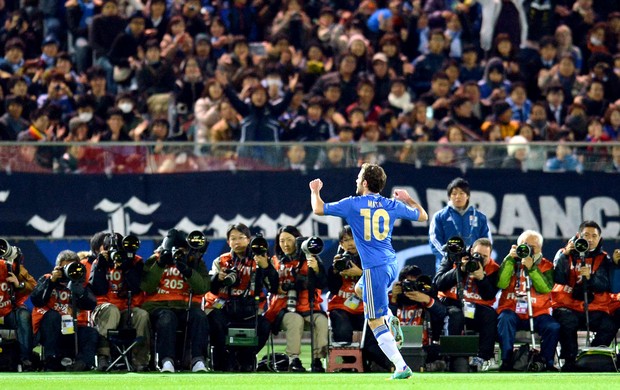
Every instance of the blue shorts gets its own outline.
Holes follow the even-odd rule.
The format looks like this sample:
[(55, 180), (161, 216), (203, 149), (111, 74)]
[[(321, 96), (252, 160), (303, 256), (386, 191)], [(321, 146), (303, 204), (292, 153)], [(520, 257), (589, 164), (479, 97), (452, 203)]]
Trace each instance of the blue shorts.
[(390, 263), (363, 270), (362, 276), (358, 282), (358, 286), (361, 288), (364, 305), (365, 318), (370, 319), (379, 318), (388, 314), (389, 309), (388, 292), (390, 287), (397, 277), (397, 266), (396, 261)]

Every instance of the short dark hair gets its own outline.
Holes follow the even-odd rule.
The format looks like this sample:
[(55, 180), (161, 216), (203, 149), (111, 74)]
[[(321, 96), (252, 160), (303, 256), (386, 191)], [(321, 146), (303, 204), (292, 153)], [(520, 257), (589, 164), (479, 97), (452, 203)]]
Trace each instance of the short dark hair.
[(283, 233), (288, 233), (292, 235), (296, 238), (301, 237), (301, 234), (297, 228), (291, 225), (286, 225), (288, 226), (281, 226), (278, 230), (275, 238), (274, 251), (277, 256), (284, 256), (285, 254), (280, 246), (279, 241), (280, 235)]
[(350, 225), (346, 225), (345, 224), (339, 233), (338, 240), (341, 241), (345, 238), (343, 237), (353, 237), (352, 230)]
[(467, 180), (464, 179), (460, 177), (456, 178), (450, 182), (447, 188), (447, 192), (448, 196), (450, 196), (452, 191), (456, 188), (459, 188), (469, 196), (470, 196), (470, 186)]
[(105, 232), (99, 232), (94, 234), (91, 238), (89, 243), (90, 245), (91, 252), (94, 254), (98, 254), (100, 249), (109, 233)]
[(398, 281), (402, 281), (406, 279), (409, 275), (416, 278), (422, 275), (422, 271), (418, 266), (414, 265), (405, 265), (401, 270), (399, 273), (398, 277)]
[(248, 226), (242, 223), (236, 223), (238, 224), (233, 224), (228, 227), (226, 231), (226, 237), (228, 241), (230, 235), (233, 230), (237, 230), (248, 238), (250, 238), (251, 234), (250, 230)]
[(600, 225), (596, 222), (592, 220), (585, 220), (579, 225), (579, 229), (578, 229), (580, 233), (582, 232), (584, 228), (588, 227), (597, 229), (597, 230), (599, 234), (601, 233), (601, 229)]
[(363, 173), (362, 174), (362, 180), (366, 180), (369, 190), (374, 193), (380, 193), (384, 188), (387, 180), (387, 176), (383, 168), (376, 164), (364, 163), (362, 166)]

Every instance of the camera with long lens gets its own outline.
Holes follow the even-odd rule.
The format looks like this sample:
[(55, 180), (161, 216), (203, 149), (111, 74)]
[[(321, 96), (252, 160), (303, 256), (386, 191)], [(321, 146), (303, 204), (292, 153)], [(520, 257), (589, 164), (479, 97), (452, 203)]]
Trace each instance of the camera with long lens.
[(202, 233), (198, 231), (194, 231), (187, 235), (175, 229), (170, 229), (164, 239), (160, 248), (160, 259), (165, 267), (166, 266), (175, 264), (180, 261), (185, 261), (190, 251), (201, 250), (207, 247), (207, 242)]
[(63, 277), (71, 281), (75, 282), (83, 280), (86, 272), (86, 268), (82, 263), (78, 262), (73, 262), (65, 265), (62, 269)]
[(313, 256), (319, 255), (323, 251), (324, 245), (323, 240), (317, 236), (314, 236), (303, 239), (300, 246), (301, 251), (305, 254), (306, 258)]
[(4, 239), (0, 239), (0, 258), (2, 258), (6, 261), (8, 268), (9, 272), (11, 272), (15, 275), (18, 275), (20, 270), (20, 262), (22, 255), (20, 248), (10, 245), (8, 241)]
[(457, 264), (461, 262), (462, 257), (466, 256), (466, 248), (464, 240), (458, 236), (454, 236), (449, 238), (444, 247), (447, 253), (449, 259), (453, 262)]
[(340, 253), (340, 258), (334, 261), (333, 265), (334, 269), (338, 272), (341, 272), (346, 270), (352, 268), (353, 261), (353, 257), (351, 253), (347, 251), (346, 251), (341, 254)]
[(468, 260), (465, 264), (465, 272), (470, 273), (472, 273), (479, 269), (479, 267), (482, 267), (483, 261), (482, 256), (478, 253), (474, 253), (469, 256)]
[(524, 259), (531, 256), (533, 252), (531, 247), (529, 245), (525, 244), (521, 244), (519, 245), (518, 245), (515, 251), (518, 258), (519, 259)]
[(267, 240), (259, 233), (250, 242), (250, 246), (251, 250), (254, 255), (263, 256), (264, 256), (268, 253), (268, 249), (269, 249)]
[(581, 255), (586, 253), (589, 249), (589, 245), (588, 241), (582, 238), (578, 238), (573, 240), (575, 250), (577, 253)]
[(224, 271), (226, 274), (223, 280), (222, 281), (223, 285), (227, 287), (231, 287), (234, 286), (240, 282), (239, 274), (237, 270), (233, 268), (231, 269), (225, 269)]
[(432, 290), (432, 281), (430, 277), (426, 275), (420, 275), (414, 280), (406, 279), (401, 282), (401, 286), (404, 293), (409, 292), (417, 291), (429, 295)]
[(122, 265), (125, 260), (132, 261), (137, 251), (140, 247), (140, 241), (138, 237), (130, 234), (124, 237), (117, 233), (112, 233), (109, 237), (109, 253), (110, 259), (115, 268)]

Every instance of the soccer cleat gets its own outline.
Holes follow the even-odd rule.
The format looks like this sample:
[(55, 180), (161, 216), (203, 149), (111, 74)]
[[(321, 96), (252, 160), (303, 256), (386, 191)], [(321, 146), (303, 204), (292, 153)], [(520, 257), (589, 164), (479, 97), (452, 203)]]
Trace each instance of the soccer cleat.
[(168, 360), (166, 360), (163, 364), (161, 369), (159, 370), (163, 373), (173, 373), (175, 372), (175, 368), (172, 362)]
[(397, 380), (408, 379), (413, 376), (413, 371), (408, 367), (406, 367), (405, 370), (401, 371), (396, 371), (386, 380)]
[(402, 330), (400, 326), (400, 322), (397, 316), (391, 316), (389, 320), (389, 327), (390, 331), (392, 334), (396, 343), (398, 349), (401, 349), (404, 340), (404, 336)]
[(200, 360), (199, 360), (193, 365), (192, 370), (193, 373), (197, 373), (208, 372), (207, 368), (205, 366), (204, 362)]

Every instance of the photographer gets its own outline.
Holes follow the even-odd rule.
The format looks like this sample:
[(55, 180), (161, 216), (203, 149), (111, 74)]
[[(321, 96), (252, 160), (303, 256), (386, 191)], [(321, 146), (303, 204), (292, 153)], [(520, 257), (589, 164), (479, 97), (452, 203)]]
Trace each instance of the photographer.
[[(355, 244), (350, 226), (346, 224), (340, 232), (339, 237), (340, 248), (327, 272), (327, 279), (330, 296), (328, 307), (329, 316), (331, 323), (333, 343), (352, 344), (353, 330), (362, 331), (365, 323), (364, 314), (364, 303), (355, 293), (355, 285), (362, 275), (361, 260)], [(371, 362), (375, 362), (384, 369), (391, 370), (392, 364), (379, 347), (376, 340), (371, 331), (367, 328), (363, 351), (364, 371), (369, 371)]]
[(74, 251), (64, 250), (57, 255), (55, 266), (51, 273), (42, 276), (31, 294), (31, 301), (35, 308), (32, 313), (33, 329), (36, 337), (43, 347), (45, 363), (45, 370), (50, 371), (64, 371), (62, 360), (67, 357), (75, 357), (74, 362), (66, 367), (66, 371), (89, 371), (94, 364), (94, 359), (97, 340), (97, 331), (85, 322), (78, 318), (78, 311), (85, 310), (93, 310), (96, 305), (96, 298), (88, 285), (85, 284), (85, 266), (81, 264), (78, 256)]
[[(470, 364), (478, 370), (486, 371), (493, 364), (494, 348), (497, 330), (497, 314), (493, 307), (497, 290), (497, 284), (499, 267), (491, 257), (492, 243), (488, 238), (480, 238), (474, 242), (470, 249), (459, 253), (450, 253), (444, 258), (434, 279), (434, 283), (439, 291), (439, 296), (447, 308), (448, 322), (448, 335), (462, 335), (466, 327), (479, 333), (479, 352), (477, 357), (472, 358)], [(457, 285), (457, 275), (461, 281), (461, 285)]]
[[(99, 232), (91, 238), (92, 268), (90, 273), (89, 282), (97, 299), (97, 305), (92, 314), (93, 322), (99, 333), (97, 371), (106, 371), (110, 363), (110, 345), (107, 339), (108, 331), (123, 328), (132, 328), (136, 330), (136, 336), (141, 337), (141, 341), (133, 348), (131, 354), (133, 371), (139, 372), (146, 371), (149, 363), (150, 349), (150, 324), (148, 312), (140, 308), (144, 297), (140, 288), (140, 283), (144, 265), (142, 258), (133, 252), (137, 247), (131, 248), (132, 252), (127, 251), (123, 243), (135, 236), (127, 236), (124, 240), (122, 235)], [(134, 241), (134, 245), (139, 245), (139, 241)]]
[(31, 357), (33, 345), (33, 340), (31, 314), (25, 303), (36, 284), (35, 280), (29, 273), (23, 264), (23, 256), (19, 248), (12, 246), (5, 240), (1, 240), (3, 252), (0, 259), (0, 316), (3, 320), (0, 328), (16, 329), (16, 337), (19, 348), (20, 363), (22, 367), (22, 371), (30, 371), (32, 367)]
[[(593, 346), (609, 346), (614, 339), (617, 329), (608, 311), (611, 302), (610, 295), (609, 269), (611, 261), (608, 255), (602, 248), (601, 228), (596, 222), (587, 220), (582, 222), (579, 227), (579, 233), (568, 241), (566, 247), (559, 250), (554, 259), (554, 279), (555, 285), (552, 291), (553, 309), (553, 317), (560, 323), (560, 338), (561, 352), (560, 357), (565, 360), (562, 371), (575, 371), (575, 360), (578, 352), (577, 333), (578, 329), (584, 329), (589, 325), (590, 330), (597, 333), (591, 344)], [(584, 300), (586, 290), (588, 295), (588, 310), (589, 324), (586, 323)]]
[[(517, 330), (530, 330), (529, 322), (528, 305), (531, 305), (534, 329), (541, 336), (541, 345), (540, 352), (548, 371), (558, 371), (554, 366), (554, 357), (559, 337), (560, 326), (551, 315), (551, 291), (553, 287), (553, 264), (542, 255), (543, 236), (534, 230), (526, 230), (518, 237), (517, 244), (512, 246), (510, 251), (501, 264), (499, 271), (498, 287), (501, 291), (497, 309), (498, 315), (498, 334), (501, 352), (501, 362), (500, 371), (512, 371), (512, 359), (515, 337)], [(527, 295), (527, 276), (531, 279), (530, 299)]]
[[(320, 309), (321, 297), (321, 289), (325, 287), (327, 283), (325, 273), (319, 259), (314, 256), (307, 258), (301, 249), (298, 239), (302, 237), (296, 227), (288, 225), (279, 228), (275, 241), (275, 254), (272, 258), (272, 262), (279, 275), (279, 286), (277, 294), (271, 294), (268, 310), (265, 313), (265, 317), (271, 322), (274, 333), (284, 329), (286, 340), (286, 353), (289, 358), (289, 371), (296, 372), (306, 372), (299, 357), (301, 350), (301, 339), (305, 324), (312, 321), (314, 345), (312, 353), (312, 372), (325, 372), (320, 359), (325, 357), (327, 352), (328, 332), (327, 315)], [(313, 314), (311, 319), (311, 301)]]
[[(427, 356), (427, 363), (440, 362), (438, 345), (439, 339), (447, 312), (446, 307), (438, 300), (430, 277), (423, 275), (421, 269), (414, 265), (405, 265), (399, 273), (398, 280), (393, 286), (390, 296), (390, 311), (399, 318), (401, 325), (425, 325), (423, 343)], [(446, 364), (442, 361), (437, 364), (428, 364), (428, 371), (443, 371)], [(430, 322), (430, 333), (428, 328)]]
[[(142, 308), (148, 312), (156, 335), (156, 351), (162, 372), (175, 372), (175, 361), (177, 353), (176, 342), (176, 330), (185, 325), (185, 340), (191, 344), (191, 372), (206, 372), (205, 355), (208, 342), (208, 323), (206, 315), (201, 309), (202, 297), (210, 289), (210, 279), (203, 259), (204, 251), (191, 248), (184, 233), (171, 229), (160, 246), (145, 264), (140, 287), (146, 294)], [(182, 356), (186, 355), (183, 349)]]
[[(268, 340), (271, 325), (264, 317), (258, 314), (259, 296), (264, 287), (268, 287), (273, 294), (277, 294), (278, 278), (277, 272), (268, 259), (268, 249), (264, 240), (265, 246), (255, 248), (250, 246), (251, 233), (248, 227), (241, 223), (229, 226), (226, 233), (227, 243), (232, 250), (220, 256), (213, 262), (211, 272), (211, 291), (206, 294), (205, 310), (208, 315), (213, 351), (213, 366), (216, 371), (232, 371), (251, 372), (255, 370), (256, 362), (256, 355), (263, 347)], [(247, 328), (257, 328), (258, 345), (253, 347), (227, 348), (225, 342), (230, 327)]]

